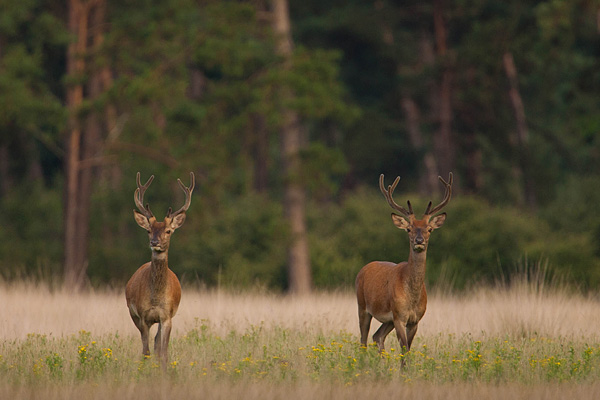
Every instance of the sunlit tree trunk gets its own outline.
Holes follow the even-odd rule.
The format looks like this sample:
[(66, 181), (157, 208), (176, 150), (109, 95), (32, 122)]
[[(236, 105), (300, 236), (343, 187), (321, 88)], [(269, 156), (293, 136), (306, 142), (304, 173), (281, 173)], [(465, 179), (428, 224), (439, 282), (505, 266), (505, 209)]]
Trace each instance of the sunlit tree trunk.
[[(80, 289), (86, 280), (89, 234), (89, 212), (91, 204), (92, 180), (92, 168), (96, 163), (95, 159), (99, 146), (102, 129), (96, 111), (91, 111), (84, 123), (78, 114), (84, 99), (84, 92), (91, 99), (101, 93), (101, 80), (96, 68), (89, 71), (85, 60), (89, 61), (90, 49), (97, 50), (103, 41), (102, 28), (106, 4), (104, 0), (96, 0), (85, 2), (78, 0), (69, 0), (68, 28), (74, 39), (68, 46), (67, 63), (67, 73), (71, 81), (67, 89), (67, 106), (70, 113), (66, 145), (65, 175), (66, 173), (64, 216), (65, 220), (64, 255), (64, 277), (65, 287), (74, 290)], [(84, 90), (84, 75), (89, 74), (87, 91)]]
[(64, 259), (65, 287), (71, 288), (79, 286), (81, 279), (81, 271), (83, 267), (77, 257), (79, 242), (77, 227), (79, 183), (79, 171), (81, 128), (77, 113), (83, 101), (83, 85), (81, 81), (84, 73), (85, 64), (83, 55), (86, 47), (87, 29), (87, 17), (83, 3), (79, 0), (70, 0), (68, 4), (68, 31), (74, 37), (68, 46), (67, 61), (67, 74), (73, 80), (67, 89), (67, 106), (70, 114), (66, 144), (65, 176), (66, 174), (64, 217), (65, 218)]
[[(284, 203), (285, 215), (289, 223), (291, 234), (291, 242), (288, 251), (288, 268), (289, 290), (293, 293), (302, 294), (310, 292), (312, 286), (308, 243), (307, 239), (305, 210), (306, 204), (306, 196), (305, 189), (299, 181), (300, 163), (300, 151), (304, 144), (303, 134), (298, 115), (295, 111), (286, 108), (283, 112), (283, 123), (281, 129), (281, 152), (283, 161), (284, 189)], [(293, 48), (287, 0), (272, 0), (274, 30), (277, 36), (277, 53), (285, 59), (286, 69), (290, 66)], [(281, 99), (289, 99), (293, 96), (292, 92), (284, 87), (281, 94)]]

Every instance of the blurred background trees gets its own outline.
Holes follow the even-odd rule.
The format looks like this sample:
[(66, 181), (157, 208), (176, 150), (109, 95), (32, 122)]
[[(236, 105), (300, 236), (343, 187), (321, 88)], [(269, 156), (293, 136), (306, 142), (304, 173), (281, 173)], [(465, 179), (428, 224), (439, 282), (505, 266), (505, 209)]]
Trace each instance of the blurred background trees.
[[(289, 36), (276, 28), (276, 1), (153, 1), (72, 0), (67, 3), (50, 0), (4, 1), (0, 6), (0, 209), (4, 218), (0, 233), (0, 272), (6, 277), (64, 278), (70, 287), (123, 283), (149, 256), (145, 236), (132, 220), (135, 173), (154, 174), (160, 182), (147, 195), (157, 216), (182, 200), (175, 179), (195, 171), (198, 185), (186, 224), (174, 238), (171, 264), (183, 282), (300, 291), (316, 288), (349, 287), (361, 266), (374, 259), (401, 260), (407, 257), (406, 237), (389, 222), (389, 210), (377, 188), (378, 175), (402, 176), (397, 198), (410, 198), (418, 211), (440, 196), (437, 176), (455, 172), (455, 195), (448, 208), (449, 220), (435, 235), (429, 253), (428, 280), (460, 289), (481, 282), (507, 279), (516, 270), (539, 264), (580, 288), (597, 289), (600, 282), (600, 124), (600, 1), (555, 0), (527, 2), (482, 0), (444, 1), (283, 1), (290, 14)], [(301, 288), (295, 286), (290, 251), (299, 234), (305, 237), (307, 277)], [(305, 230), (291, 226), (290, 188), (299, 190)], [(291, 157), (284, 140), (291, 129), (297, 144)], [(282, 39), (294, 45), (282, 52)]]

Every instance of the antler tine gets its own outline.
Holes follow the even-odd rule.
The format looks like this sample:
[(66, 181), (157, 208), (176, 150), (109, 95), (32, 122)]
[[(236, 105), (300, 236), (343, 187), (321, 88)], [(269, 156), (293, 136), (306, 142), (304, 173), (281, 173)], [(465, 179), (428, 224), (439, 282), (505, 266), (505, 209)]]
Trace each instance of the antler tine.
[(195, 185), (195, 177), (193, 172), (190, 172), (190, 180), (191, 182), (189, 187), (185, 186), (179, 178), (178, 183), (186, 195), (185, 204), (177, 211), (171, 214), (171, 209), (169, 209), (168, 216), (173, 217), (179, 214), (187, 211), (191, 204), (192, 193), (194, 189)]
[(144, 208), (143, 201), (144, 193), (149, 186), (152, 182), (154, 178), (154, 175), (151, 175), (147, 182), (143, 185), (141, 185), (141, 176), (140, 172), (137, 172), (136, 180), (137, 184), (137, 188), (134, 193), (134, 201), (137, 207), (142, 214), (148, 218), (154, 217), (150, 209), (148, 203)]
[(445, 185), (446, 191), (445, 189), (445, 194), (444, 198), (441, 203), (432, 209), (431, 208), (431, 201), (429, 204), (425, 213), (425, 215), (432, 215), (438, 212), (447, 205), (451, 198), (452, 192), (453, 175), (451, 171), (449, 174), (449, 179), (447, 183), (440, 175), (438, 178), (443, 185)]
[(407, 202), (408, 210), (409, 214), (414, 214), (412, 207), (412, 206), (409, 200), (407, 200)]
[(392, 185), (389, 185), (387, 190), (385, 189), (384, 182), (384, 174), (380, 175), (379, 183), (380, 189), (382, 193), (386, 199), (389, 205), (395, 210), (400, 212), (407, 217), (413, 214), (412, 208), (409, 201), (408, 204), (409, 210), (407, 210), (403, 207), (397, 204), (393, 199), (392, 195), (397, 185), (400, 180), (400, 176), (397, 177)]

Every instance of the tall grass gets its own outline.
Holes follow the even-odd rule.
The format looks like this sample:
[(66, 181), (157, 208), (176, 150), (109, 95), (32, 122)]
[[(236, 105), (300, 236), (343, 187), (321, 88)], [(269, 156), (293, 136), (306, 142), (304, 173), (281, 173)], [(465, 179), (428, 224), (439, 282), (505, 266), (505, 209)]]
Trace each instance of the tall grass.
[[(442, 398), (560, 398), (564, 397), (597, 398), (600, 392), (600, 322), (597, 318), (598, 302), (592, 298), (572, 293), (559, 286), (543, 287), (527, 278), (494, 288), (474, 288), (471, 293), (458, 296), (434, 290), (411, 352), (405, 356), (400, 353), (394, 333), (389, 336), (383, 356), (377, 353), (375, 346), (359, 348), (356, 302), (351, 292), (318, 293), (303, 298), (264, 293), (234, 293), (185, 289), (180, 310), (175, 318), (170, 350), (170, 366), (164, 375), (154, 358), (141, 358), (141, 342), (128, 314), (121, 290), (93, 291), (76, 295), (32, 283), (3, 284), (0, 288), (0, 369), (0, 398), (99, 398), (140, 398), (143, 393), (153, 398), (324, 398), (391, 395)], [(407, 358), (407, 368), (400, 368), (400, 359)]]
[[(474, 287), (469, 293), (456, 295), (443, 291), (430, 290), (427, 311), (419, 327), (418, 337), (442, 333), (458, 335), (469, 334), (491, 337), (524, 337), (531, 336), (597, 338), (600, 333), (599, 302), (591, 296), (577, 294), (560, 285), (544, 285), (523, 277), (495, 287)], [(180, 307), (173, 321), (173, 336), (181, 336), (196, 326), (199, 320), (206, 321), (212, 330), (220, 334), (233, 330), (242, 331), (261, 323), (265, 329), (277, 328), (325, 334), (337, 333), (342, 331), (358, 335), (357, 309), (354, 294), (349, 291), (317, 293), (304, 297), (285, 296), (271, 293), (214, 291), (184, 288)], [(123, 291), (118, 289), (90, 291), (74, 295), (67, 291), (31, 283), (0, 284), (0, 340), (23, 339), (32, 333), (60, 337), (84, 330), (100, 335), (117, 333), (122, 336), (137, 336), (138, 332), (129, 318)]]

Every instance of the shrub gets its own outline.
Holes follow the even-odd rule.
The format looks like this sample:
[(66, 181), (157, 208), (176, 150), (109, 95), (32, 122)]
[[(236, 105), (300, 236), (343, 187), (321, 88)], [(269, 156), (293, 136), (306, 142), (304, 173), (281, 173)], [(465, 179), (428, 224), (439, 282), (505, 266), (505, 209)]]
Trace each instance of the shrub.
[(60, 273), (62, 259), (63, 245), (61, 239), (63, 230), (61, 200), (61, 193), (57, 190), (47, 190), (39, 181), (29, 185), (22, 185), (0, 199), (0, 212), (3, 216), (2, 229), (0, 229), (0, 267), (4, 278), (22, 277), (51, 278)]
[[(548, 264), (549, 277), (557, 275), (582, 287), (596, 287), (600, 281), (600, 261), (594, 253), (594, 246), (590, 237), (583, 234), (564, 234), (552, 229), (548, 223), (540, 218), (509, 207), (494, 207), (475, 197), (456, 196), (446, 209), (448, 217), (444, 226), (432, 234), (428, 251), (427, 278), (431, 285), (450, 285), (458, 290), (484, 282), (490, 283), (508, 277), (517, 271), (523, 262)], [(359, 269), (368, 262), (375, 260), (402, 261), (408, 258), (408, 246), (406, 234), (394, 227), (389, 217), (390, 209), (380, 196), (362, 190), (345, 199), (342, 204), (313, 209), (311, 217), (311, 257), (313, 264), (315, 284), (322, 287), (351, 286)], [(425, 201), (409, 195), (417, 212), (424, 210)]]
[(286, 252), (288, 236), (281, 205), (263, 195), (251, 194), (233, 199), (231, 204), (224, 205), (217, 210), (195, 215), (186, 222), (190, 224), (185, 235), (177, 236), (178, 251), (173, 254), (173, 265), (177, 265), (178, 271), (189, 278), (196, 277), (201, 281), (212, 286), (219, 284), (238, 287), (245, 287), (258, 285), (273, 288), (280, 288), (284, 286), (285, 276)]

